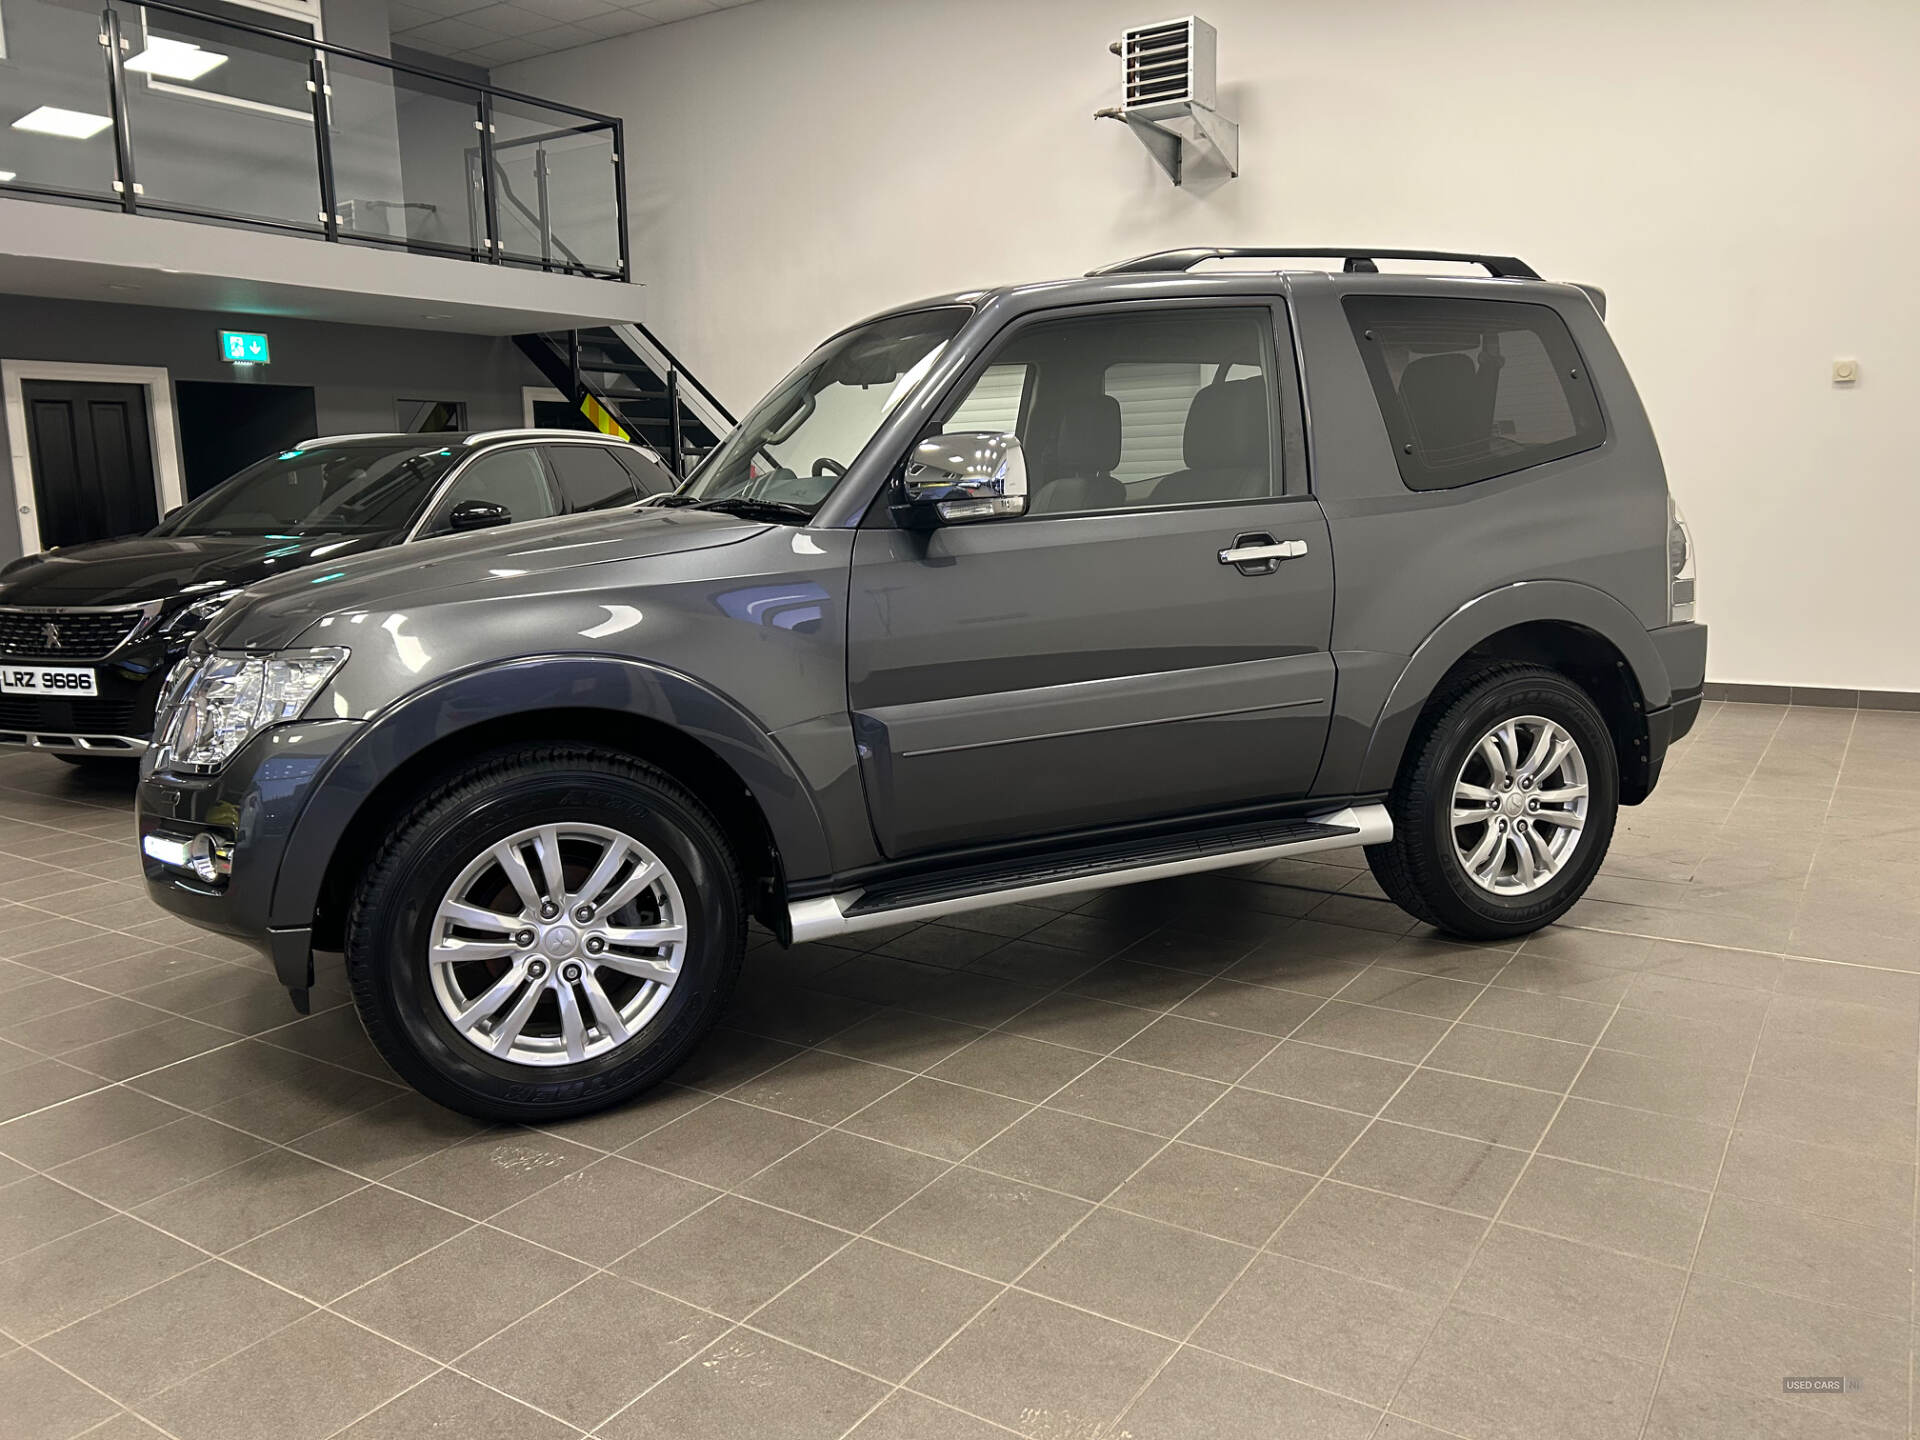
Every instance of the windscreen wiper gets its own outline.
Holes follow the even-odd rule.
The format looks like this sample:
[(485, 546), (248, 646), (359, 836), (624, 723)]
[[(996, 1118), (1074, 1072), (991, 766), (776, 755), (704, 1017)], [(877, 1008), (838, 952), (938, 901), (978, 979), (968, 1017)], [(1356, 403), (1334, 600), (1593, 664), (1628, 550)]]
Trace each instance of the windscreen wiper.
[(697, 501), (693, 507), (751, 518), (781, 521), (804, 524), (812, 521), (813, 511), (806, 507), (792, 503), (744, 497), (723, 497), (714, 499)]

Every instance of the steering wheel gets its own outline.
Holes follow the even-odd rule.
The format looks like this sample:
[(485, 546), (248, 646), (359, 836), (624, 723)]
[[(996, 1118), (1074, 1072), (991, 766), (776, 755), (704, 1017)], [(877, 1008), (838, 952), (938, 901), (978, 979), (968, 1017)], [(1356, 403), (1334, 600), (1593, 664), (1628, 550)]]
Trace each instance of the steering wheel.
[(830, 457), (820, 457), (814, 461), (810, 474), (814, 477), (828, 475), (838, 478), (846, 474), (847, 466)]

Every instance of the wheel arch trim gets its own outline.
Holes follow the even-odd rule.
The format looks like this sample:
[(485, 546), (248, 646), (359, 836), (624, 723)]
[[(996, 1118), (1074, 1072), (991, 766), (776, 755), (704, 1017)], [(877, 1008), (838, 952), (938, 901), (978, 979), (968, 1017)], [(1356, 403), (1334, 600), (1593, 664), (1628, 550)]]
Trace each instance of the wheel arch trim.
[(826, 830), (810, 790), (777, 740), (732, 699), (682, 673), (650, 662), (604, 655), (558, 653), (495, 663), (452, 674), (399, 699), (367, 720), (316, 775), (312, 791), (293, 825), (274, 880), (268, 918), (275, 929), (312, 926), (333, 852), (363, 807), (399, 768), (434, 744), (494, 722), (550, 711), (599, 711), (655, 721), (702, 745), (741, 782), (760, 810), (782, 864), (826, 866)]
[(1501, 632), (1526, 624), (1558, 623), (1590, 631), (1613, 646), (1625, 659), (1648, 711), (1664, 707), (1671, 698), (1670, 681), (1659, 651), (1645, 626), (1625, 604), (1599, 588), (1570, 580), (1520, 581), (1483, 594), (1459, 607), (1428, 634), (1402, 668), (1373, 726), (1356, 790), (1387, 789), (1393, 785), (1416, 723), (1442, 678), (1470, 651)]

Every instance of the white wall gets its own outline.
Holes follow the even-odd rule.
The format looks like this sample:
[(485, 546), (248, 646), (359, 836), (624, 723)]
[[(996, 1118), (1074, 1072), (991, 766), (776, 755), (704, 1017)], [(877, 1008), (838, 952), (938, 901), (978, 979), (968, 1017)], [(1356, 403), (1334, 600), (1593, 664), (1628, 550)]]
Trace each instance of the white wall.
[[(1155, 247), (1213, 243), (1413, 245), (1517, 253), (1550, 276), (1600, 283), (1611, 294), (1610, 325), (1636, 375), (1702, 553), (1702, 616), (1714, 623), (1714, 680), (1920, 690), (1920, 431), (1920, 286), (1910, 254), (1920, 219), (1920, 4), (1904, 0), (1351, 0), (1205, 0), (1200, 12), (1219, 29), (1224, 110), (1242, 122), (1242, 176), (1173, 190), (1124, 127), (1091, 114), (1117, 100), (1117, 62), (1105, 49), (1124, 27), (1178, 11), (1138, 0), (768, 0), (495, 72), (497, 83), (627, 117), (634, 255), (650, 324), (737, 411), (828, 330), (883, 306), (932, 292), (1065, 274)], [(1834, 357), (1858, 357), (1862, 378), (1852, 390), (1829, 384)]]

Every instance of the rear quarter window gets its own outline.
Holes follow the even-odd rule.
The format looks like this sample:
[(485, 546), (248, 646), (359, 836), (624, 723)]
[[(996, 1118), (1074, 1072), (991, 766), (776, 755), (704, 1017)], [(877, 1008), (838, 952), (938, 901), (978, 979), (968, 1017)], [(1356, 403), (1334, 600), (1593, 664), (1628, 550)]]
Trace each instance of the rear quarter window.
[(1445, 489), (1475, 483), (1596, 448), (1606, 440), (1604, 420), (1587, 368), (1562, 318), (1552, 307), (1533, 303), (1396, 296), (1349, 296), (1342, 302), (1380, 406), (1403, 482), (1415, 490)]

